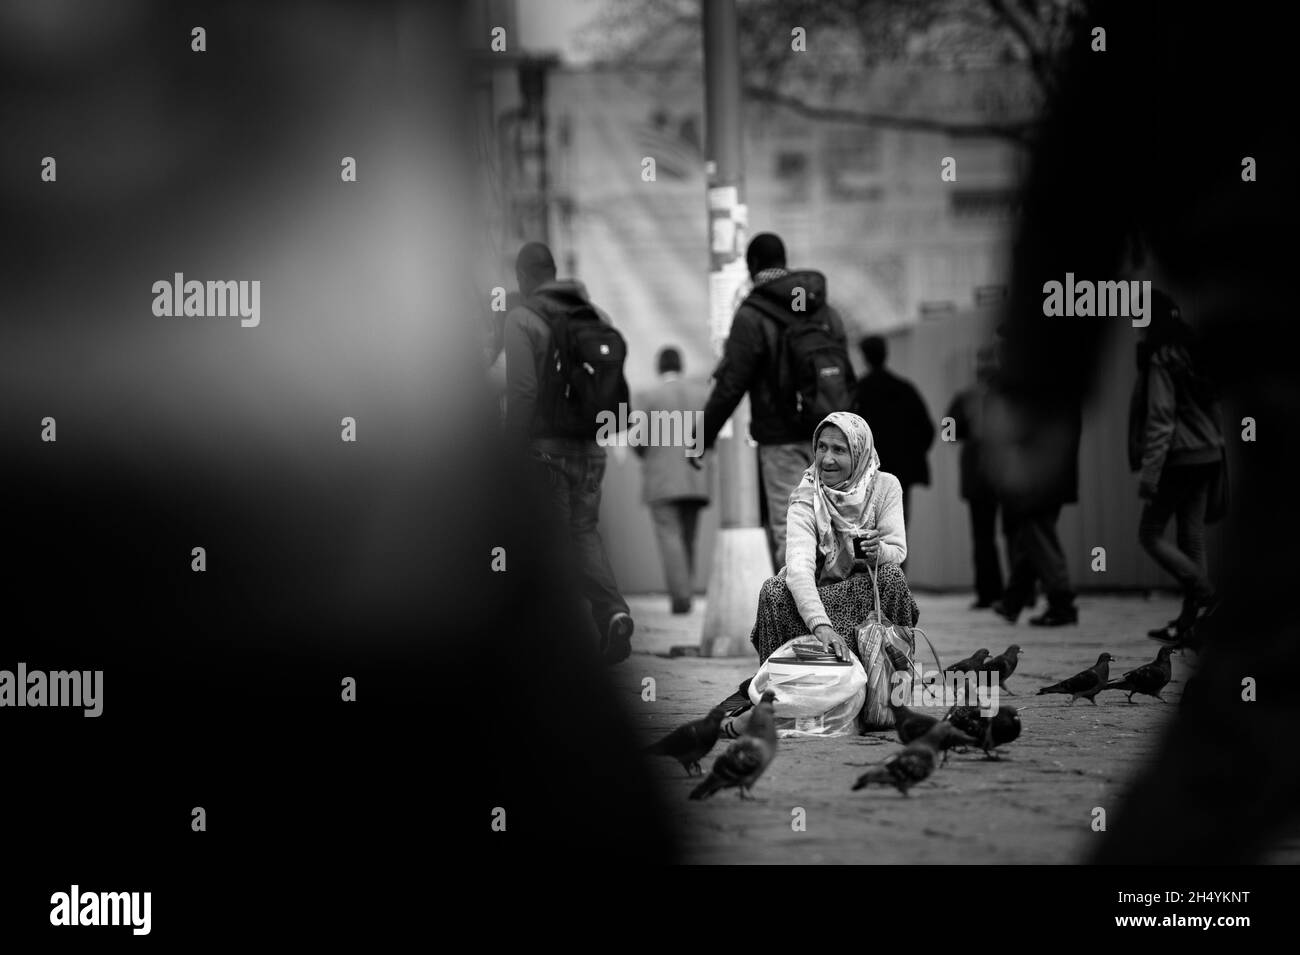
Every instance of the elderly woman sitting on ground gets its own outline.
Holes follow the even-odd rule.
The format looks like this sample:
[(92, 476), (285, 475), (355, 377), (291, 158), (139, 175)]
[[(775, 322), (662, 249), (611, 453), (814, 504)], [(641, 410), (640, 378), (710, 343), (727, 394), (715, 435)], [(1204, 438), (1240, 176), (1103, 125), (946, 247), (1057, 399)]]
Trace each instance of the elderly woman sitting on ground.
[[(899, 565), (907, 556), (901, 488), (896, 476), (880, 471), (870, 426), (859, 415), (835, 411), (820, 423), (813, 435), (813, 462), (791, 495), (787, 515), (787, 564), (762, 586), (751, 640), (763, 662), (787, 641), (812, 632), (842, 659), (857, 653), (856, 632), (875, 607), (871, 575), (875, 572), (884, 616), (896, 624), (915, 627), (920, 614)], [(740, 691), (722, 705), (734, 713), (749, 702), (744, 683)], [(855, 554), (855, 538), (862, 541)]]

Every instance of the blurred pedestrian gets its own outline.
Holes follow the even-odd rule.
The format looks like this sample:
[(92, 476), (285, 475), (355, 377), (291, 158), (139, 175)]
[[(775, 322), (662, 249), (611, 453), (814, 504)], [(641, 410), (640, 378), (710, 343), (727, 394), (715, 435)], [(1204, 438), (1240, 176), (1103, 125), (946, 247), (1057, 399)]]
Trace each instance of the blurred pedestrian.
[(1075, 400), (1054, 405), (1014, 408), (1015, 421), (1011, 427), (1021, 436), (1018, 444), (1033, 449), (1042, 469), (1032, 471), (1022, 492), (1000, 495), (1004, 534), (1008, 544), (1010, 571), (1002, 598), (993, 603), (993, 609), (1010, 623), (1015, 623), (1023, 609), (1033, 606), (1040, 584), (1049, 604), (1043, 613), (1029, 619), (1030, 625), (1052, 627), (1078, 623), (1078, 614), (1065, 557), (1056, 528), (1063, 505), (1077, 502), (1078, 451), (1082, 428), (1081, 404)]
[[(627, 603), (619, 591), (598, 527), (602, 483), (606, 467), (605, 449), (595, 441), (596, 417), (578, 422), (584, 430), (590, 424), (590, 436), (578, 433), (565, 418), (570, 411), (557, 397), (567, 390), (563, 381), (557, 381), (556, 360), (569, 361), (561, 345), (553, 349), (553, 328), (563, 328), (565, 341), (577, 341), (567, 330), (581, 321), (591, 326), (583, 329), (584, 342), (602, 333), (595, 321), (610, 327), (609, 317), (589, 303), (585, 287), (576, 280), (557, 280), (553, 256), (545, 244), (530, 242), (522, 247), (516, 259), (516, 276), (522, 302), (507, 314), (505, 332), (506, 365), (508, 384), (506, 417), (508, 433), (527, 443), (533, 460), (544, 469), (552, 494), (552, 503), (567, 523), (582, 582), (606, 662), (619, 663), (631, 654), (630, 640), (634, 626)], [(610, 351), (622, 350), (621, 338), (600, 346)]]
[(924, 400), (915, 385), (886, 368), (888, 349), (886, 340), (880, 336), (869, 336), (861, 340), (860, 347), (869, 371), (858, 383), (852, 410), (867, 421), (873, 432), (883, 468), (897, 477), (902, 487), (904, 516), (910, 515), (910, 489), (913, 485), (928, 486), (931, 480), (927, 454), (935, 438), (935, 429)]
[(848, 410), (852, 402), (853, 376), (842, 319), (827, 302), (826, 277), (816, 270), (787, 270), (784, 242), (774, 234), (763, 232), (750, 241), (745, 260), (754, 286), (733, 318), (722, 359), (714, 373), (714, 385), (704, 410), (705, 448), (711, 449), (719, 432), (746, 393), (750, 396), (751, 436), (757, 445), (769, 537), (775, 569), (783, 566), (786, 558), (786, 518), (790, 495), (813, 462), (807, 437), (829, 412)]
[[(711, 467), (696, 468), (691, 466), (688, 453), (697, 453), (703, 446), (688, 447), (661, 443), (635, 445), (633, 451), (642, 459), (642, 500), (650, 509), (669, 593), (672, 614), (685, 614), (691, 611), (698, 525), (701, 512), (710, 502)], [(703, 438), (693, 424), (709, 396), (706, 382), (682, 378), (683, 364), (680, 350), (666, 346), (658, 354), (656, 363), (660, 381), (638, 401), (638, 409), (651, 417), (656, 413), (679, 416), (683, 423), (681, 434), (698, 443)]]
[[(1178, 581), (1184, 595), (1180, 615), (1165, 626), (1148, 632), (1155, 639), (1174, 643), (1182, 639), (1199, 617), (1211, 612), (1216, 604), (1215, 590), (1208, 577), (1205, 552), (1204, 525), (1220, 518), (1226, 510), (1226, 455), (1216, 386), (1203, 370), (1206, 359), (1190, 326), (1183, 321), (1178, 308), (1168, 296), (1156, 290), (1152, 295), (1151, 321), (1136, 349), (1138, 373), (1132, 397), (1129, 422), (1129, 463), (1140, 475), (1139, 493), (1145, 502), (1139, 525), (1139, 541), (1148, 554)], [(1165, 530), (1172, 517), (1176, 528), (1174, 543), (1165, 538)]]
[(997, 493), (986, 475), (987, 462), (982, 459), (983, 425), (990, 384), (996, 371), (996, 346), (987, 344), (978, 350), (976, 357), (976, 383), (954, 396), (946, 415), (954, 420), (956, 440), (961, 443), (959, 494), (967, 503), (970, 516), (976, 599), (971, 609), (990, 608), (1003, 594), (1003, 579), (996, 535), (998, 507)]

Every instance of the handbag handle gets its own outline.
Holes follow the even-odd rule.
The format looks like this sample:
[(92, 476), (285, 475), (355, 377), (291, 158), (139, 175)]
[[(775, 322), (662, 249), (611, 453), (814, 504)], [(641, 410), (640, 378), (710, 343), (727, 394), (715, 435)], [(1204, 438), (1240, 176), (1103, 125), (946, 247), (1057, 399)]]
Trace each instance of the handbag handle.
[(883, 622), (883, 614), (877, 580), (880, 556), (879, 549), (877, 549), (874, 574), (871, 567), (866, 568), (869, 577), (872, 583), (874, 601), (873, 608), (877, 616), (878, 622)]
[[(877, 617), (877, 621), (883, 625), (884, 618), (878, 586), (879, 551), (877, 551), (874, 574), (870, 567), (866, 568), (872, 583), (874, 603), (873, 609)], [(915, 633), (920, 632), (929, 647), (934, 658), (939, 672), (943, 672), (942, 664), (937, 651), (925, 631), (915, 626), (906, 628)]]

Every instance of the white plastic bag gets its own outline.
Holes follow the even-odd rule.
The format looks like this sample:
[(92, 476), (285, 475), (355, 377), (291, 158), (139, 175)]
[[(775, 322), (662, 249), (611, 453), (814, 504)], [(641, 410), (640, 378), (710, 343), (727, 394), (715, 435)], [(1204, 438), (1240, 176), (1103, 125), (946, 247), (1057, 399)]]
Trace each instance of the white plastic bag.
[(762, 664), (750, 684), (748, 695), (756, 705), (769, 687), (777, 694), (774, 709), (779, 737), (802, 736), (826, 737), (857, 734), (855, 720), (866, 698), (867, 675), (860, 662), (852, 654), (849, 662), (833, 661), (825, 663), (796, 660), (790, 648), (796, 645), (822, 646), (821, 640), (811, 634), (786, 642)]

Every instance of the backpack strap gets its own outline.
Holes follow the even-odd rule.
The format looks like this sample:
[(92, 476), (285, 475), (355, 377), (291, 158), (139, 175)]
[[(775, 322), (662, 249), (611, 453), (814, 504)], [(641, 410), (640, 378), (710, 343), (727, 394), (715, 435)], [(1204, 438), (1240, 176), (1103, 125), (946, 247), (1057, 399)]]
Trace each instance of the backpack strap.
[(767, 352), (767, 362), (765, 382), (774, 399), (779, 398), (786, 380), (784, 345), (785, 335), (790, 326), (790, 318), (770, 308), (760, 299), (756, 299), (751, 295), (742, 303), (742, 307), (749, 306), (758, 317), (760, 330)]
[(563, 357), (567, 352), (568, 327), (567, 316), (557, 313), (541, 295), (533, 295), (523, 304), (540, 317), (550, 332), (550, 340), (541, 371), (543, 384), (549, 383), (551, 376), (563, 374)]

